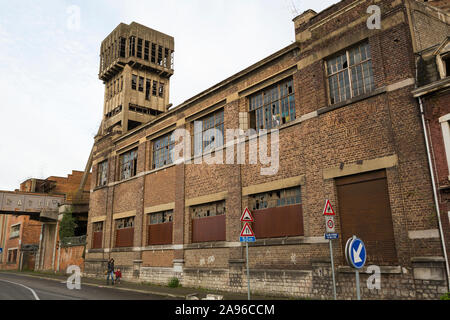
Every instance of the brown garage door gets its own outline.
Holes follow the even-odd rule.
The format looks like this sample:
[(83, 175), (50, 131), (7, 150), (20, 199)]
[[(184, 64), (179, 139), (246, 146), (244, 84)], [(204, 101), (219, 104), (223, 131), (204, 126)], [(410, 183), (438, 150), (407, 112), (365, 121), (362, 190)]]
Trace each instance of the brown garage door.
[(354, 234), (363, 240), (366, 246), (367, 254), (367, 260), (366, 264), (389, 265), (397, 263), (397, 259), (390, 204), (385, 170), (377, 171), (340, 178), (336, 179), (339, 207), (339, 211), (342, 233), (342, 245), (345, 246), (346, 240)]

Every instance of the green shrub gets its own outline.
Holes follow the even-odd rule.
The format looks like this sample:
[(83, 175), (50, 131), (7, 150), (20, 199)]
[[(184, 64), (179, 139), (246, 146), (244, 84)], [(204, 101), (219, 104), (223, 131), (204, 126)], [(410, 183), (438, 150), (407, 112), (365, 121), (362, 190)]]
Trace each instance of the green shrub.
[(178, 278), (174, 277), (170, 279), (168, 285), (169, 287), (174, 288), (181, 286)]
[(442, 298), (439, 299), (444, 300), (450, 300), (450, 292), (448, 293), (447, 293), (440, 297)]

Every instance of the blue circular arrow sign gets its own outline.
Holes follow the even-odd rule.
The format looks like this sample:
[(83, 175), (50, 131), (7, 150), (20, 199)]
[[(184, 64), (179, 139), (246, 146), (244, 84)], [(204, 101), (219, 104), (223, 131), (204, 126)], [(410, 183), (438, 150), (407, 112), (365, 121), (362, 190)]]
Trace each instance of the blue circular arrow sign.
[(351, 241), (348, 247), (349, 252), (346, 254), (348, 255), (350, 264), (355, 268), (359, 269), (363, 267), (366, 261), (366, 251), (365, 246), (362, 240), (358, 238), (354, 237)]

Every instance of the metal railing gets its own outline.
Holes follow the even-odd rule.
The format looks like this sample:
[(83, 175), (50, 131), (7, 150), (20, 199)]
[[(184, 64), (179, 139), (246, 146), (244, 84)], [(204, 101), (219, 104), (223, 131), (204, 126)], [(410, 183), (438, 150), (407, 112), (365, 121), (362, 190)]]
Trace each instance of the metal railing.
[(82, 235), (84, 236), (74, 237), (66, 237), (61, 239), (61, 245), (64, 246), (72, 246), (85, 245), (86, 243), (86, 235)]

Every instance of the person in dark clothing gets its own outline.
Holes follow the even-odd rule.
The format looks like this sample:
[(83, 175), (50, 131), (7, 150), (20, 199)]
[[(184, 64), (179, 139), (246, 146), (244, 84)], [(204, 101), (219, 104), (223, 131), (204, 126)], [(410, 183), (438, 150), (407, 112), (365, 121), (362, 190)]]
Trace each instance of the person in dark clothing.
[(108, 263), (107, 270), (107, 285), (109, 285), (109, 279), (111, 276), (112, 284), (113, 286), (114, 284), (114, 260), (115, 259), (111, 258)]

